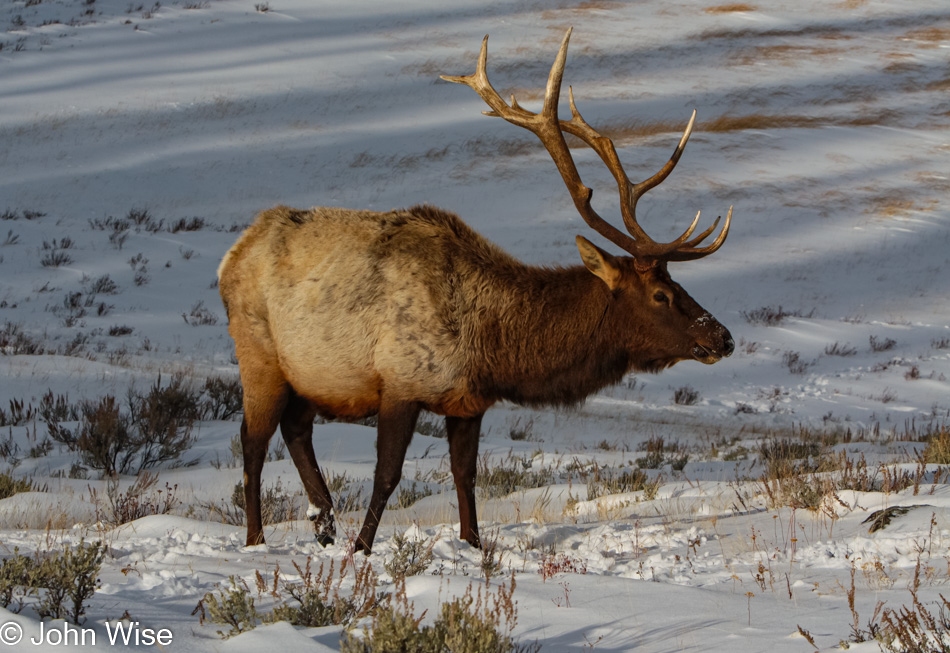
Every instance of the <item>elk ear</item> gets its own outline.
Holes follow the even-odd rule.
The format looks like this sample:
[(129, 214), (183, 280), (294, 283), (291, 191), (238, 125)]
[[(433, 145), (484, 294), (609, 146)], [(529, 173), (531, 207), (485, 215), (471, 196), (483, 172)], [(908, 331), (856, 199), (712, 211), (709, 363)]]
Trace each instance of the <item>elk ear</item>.
[(595, 275), (605, 282), (611, 290), (615, 289), (619, 283), (621, 273), (615, 257), (596, 246), (582, 236), (578, 235), (576, 241), (584, 265)]

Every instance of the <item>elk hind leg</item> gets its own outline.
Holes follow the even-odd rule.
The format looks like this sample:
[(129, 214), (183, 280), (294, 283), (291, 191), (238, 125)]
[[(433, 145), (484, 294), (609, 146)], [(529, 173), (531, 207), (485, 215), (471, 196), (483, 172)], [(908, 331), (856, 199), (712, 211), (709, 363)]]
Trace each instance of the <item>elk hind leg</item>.
[(314, 522), (315, 536), (320, 545), (325, 547), (334, 543), (335, 525), (332, 500), (329, 490), (316, 460), (312, 441), (313, 421), (318, 409), (311, 403), (292, 391), (280, 422), (281, 432), (289, 453), (297, 469), (309, 500), (307, 514), (309, 519)]
[(466, 541), (475, 548), (481, 548), (477, 520), (474, 490), (477, 466), (477, 456), (482, 414), (470, 418), (446, 417), (446, 427), (449, 444), (451, 469), (456, 486), (460, 521), (460, 538)]
[(421, 407), (416, 403), (388, 401), (384, 395), (379, 411), (377, 433), (377, 463), (375, 473), (373, 490), (366, 518), (354, 548), (369, 556), (382, 513), (389, 498), (401, 479), (403, 463)]
[(276, 364), (262, 363), (246, 353), (242, 356), (239, 349), (240, 368), (244, 397), (244, 417), (241, 427), (241, 436), (244, 470), (245, 509), (247, 517), (247, 547), (264, 543), (261, 509), (261, 474), (270, 439), (276, 430), (288, 398), (289, 389), (285, 379)]

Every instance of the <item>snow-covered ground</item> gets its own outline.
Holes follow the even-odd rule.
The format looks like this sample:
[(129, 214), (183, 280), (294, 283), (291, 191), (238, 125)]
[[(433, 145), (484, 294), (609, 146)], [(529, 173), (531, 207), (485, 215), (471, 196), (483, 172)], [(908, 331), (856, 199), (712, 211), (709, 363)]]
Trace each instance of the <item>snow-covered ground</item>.
[[(911, 601), (907, 586), (920, 559), (923, 601), (933, 601), (950, 577), (950, 484), (940, 482), (889, 494), (843, 492), (820, 511), (766, 508), (753, 453), (766, 433), (790, 434), (798, 426), (856, 437), (836, 449), (914, 469), (913, 446), (887, 436), (950, 420), (950, 208), (950, 12), (944, 0), (761, 3), (479, 0), (463, 3), (277, 0), (260, 12), (251, 0), (208, 0), (139, 7), (124, 0), (9, 2), (0, 5), (0, 242), (0, 410), (15, 398), (36, 405), (48, 389), (76, 400), (148, 388), (160, 372), (198, 379), (237, 372), (214, 277), (219, 259), (256, 212), (275, 204), (385, 209), (428, 203), (456, 212), (484, 235), (531, 264), (576, 264), (575, 233), (590, 237), (544, 149), (525, 131), (483, 116), (477, 95), (438, 76), (473, 72), (481, 37), (489, 32), (489, 73), (496, 87), (535, 109), (563, 30), (575, 27), (565, 76), (588, 123), (613, 135), (631, 178), (646, 178), (668, 158), (693, 108), (699, 110), (697, 128), (675, 173), (638, 204), (642, 224), (657, 239), (678, 236), (698, 209), (713, 217), (736, 205), (729, 241), (709, 259), (673, 266), (673, 277), (734, 333), (737, 353), (713, 367), (685, 362), (658, 376), (638, 376), (595, 396), (577, 411), (531, 411), (500, 405), (487, 414), (481, 448), (493, 460), (557, 469), (551, 486), (479, 502), (482, 531), (497, 531), (505, 565), (517, 573), (518, 639), (541, 642), (546, 650), (809, 650), (799, 625), (825, 650), (848, 638), (853, 618), (847, 595), (855, 565), (855, 605), (864, 626), (879, 600), (894, 608)], [(228, 501), (241, 473), (230, 452), (236, 421), (202, 422), (186, 468), (159, 470), (161, 484), (177, 484), (185, 504), (173, 515), (153, 516), (102, 533), (89, 494), (104, 481), (67, 478), (78, 457), (59, 447), (35, 459), (24, 453), (44, 439), (46, 424), (36, 419), (0, 431), (20, 452), (0, 461), (0, 468), (49, 486), (0, 502), (0, 552), (30, 552), (103, 536), (111, 548), (86, 625), (104, 634), (104, 621), (123, 616), (175, 633), (171, 652), (338, 647), (340, 630), (266, 626), (224, 642), (190, 613), (199, 599), (233, 574), (248, 580), (307, 558), (343, 560), (346, 548), (319, 549), (305, 520), (269, 527), (267, 547), (243, 548), (243, 527), (219, 524), (186, 507)], [(386, 513), (372, 560), (381, 572), (398, 535), (410, 530), (438, 540), (429, 573), (409, 578), (406, 590), (422, 612), (481, 578), (480, 555), (457, 540), (454, 490), (433, 482), (436, 493), (405, 510)], [(691, 460), (680, 473), (666, 467), (657, 496), (616, 495), (588, 503), (584, 484), (566, 473), (573, 462), (631, 466), (656, 436), (683, 446)], [(336, 423), (315, 427), (316, 454), (327, 471), (367, 483), (375, 462), (373, 429)], [(403, 472), (409, 482), (447, 469), (445, 441), (417, 434)], [(619, 219), (612, 179), (588, 149), (574, 154), (602, 215)], [(587, 573), (540, 577), (539, 561), (551, 549), (583, 561)], [(263, 481), (296, 492), (300, 483), (289, 459), (267, 462)], [(871, 535), (863, 522), (875, 509), (923, 504)], [(36, 614), (0, 611), (0, 616), (38, 634)], [(699, 395), (693, 405), (675, 404), (674, 392), (690, 385)], [(357, 510), (339, 524), (351, 534), (363, 516)], [(775, 326), (756, 318), (764, 312), (788, 314)], [(141, 224), (115, 230), (132, 212)], [(528, 439), (510, 438), (530, 424)]]

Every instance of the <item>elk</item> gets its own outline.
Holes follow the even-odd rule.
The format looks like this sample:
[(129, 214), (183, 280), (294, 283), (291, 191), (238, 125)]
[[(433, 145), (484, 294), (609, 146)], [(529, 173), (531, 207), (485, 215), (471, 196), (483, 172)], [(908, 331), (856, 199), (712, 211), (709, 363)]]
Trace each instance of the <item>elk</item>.
[[(687, 294), (668, 274), (667, 262), (701, 259), (721, 248), (729, 230), (732, 208), (714, 241), (701, 245), (718, 227), (719, 219), (694, 238), (699, 213), (683, 234), (668, 244), (652, 240), (638, 224), (634, 210), (641, 195), (666, 179), (681, 156), (695, 119), (695, 111), (671, 158), (658, 173), (638, 184), (630, 183), (611, 140), (591, 128), (579, 114), (570, 91), (571, 119), (558, 118), (558, 103), (570, 33), (568, 29), (552, 67), (540, 114), (503, 100), (488, 81), (486, 35), (474, 75), (442, 77), (472, 87), (491, 109), (486, 112), (535, 133), (552, 157), (584, 222), (629, 255), (616, 257), (579, 235), (575, 238), (583, 265), (559, 268), (527, 266), (479, 235), (457, 216), (427, 205), (383, 213), (324, 207), (302, 210), (279, 206), (262, 212), (225, 255), (218, 273), (244, 390), (244, 416), (241, 428), (247, 520), (247, 546), (263, 543), (259, 485), (267, 446), (278, 425), (305, 488), (317, 540), (325, 546), (334, 542), (335, 528), (332, 500), (314, 453), (312, 434), (314, 417), (354, 419), (378, 415), (377, 458), (371, 501), (354, 549), (369, 553), (386, 503), (396, 487), (418, 415), (424, 409), (445, 417), (451, 469), (457, 490), (461, 539), (480, 548), (474, 487), (480, 426), (484, 412), (501, 399), (528, 406), (576, 404), (632, 371), (655, 373), (686, 359), (711, 365), (734, 351), (731, 333)], [(625, 234), (607, 222), (591, 208), (591, 190), (581, 182), (563, 133), (581, 139), (599, 155), (618, 183)]]

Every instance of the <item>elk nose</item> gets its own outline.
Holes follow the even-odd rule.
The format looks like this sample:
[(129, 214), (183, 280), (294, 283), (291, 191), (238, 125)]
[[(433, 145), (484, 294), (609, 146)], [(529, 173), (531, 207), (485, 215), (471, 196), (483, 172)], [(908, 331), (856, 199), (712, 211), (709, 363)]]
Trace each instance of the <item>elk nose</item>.
[(723, 356), (726, 357), (730, 356), (735, 350), (735, 344), (733, 339), (730, 334), (727, 334), (724, 340), (723, 347)]

